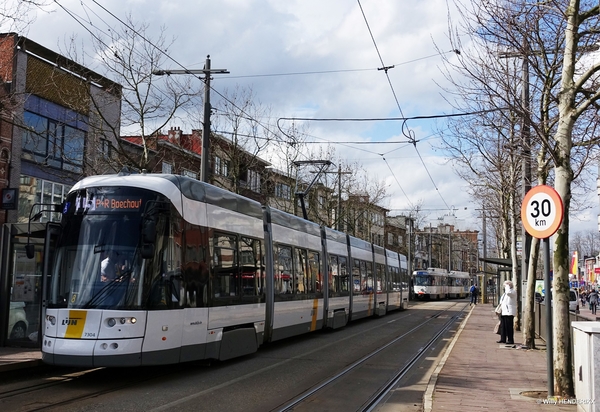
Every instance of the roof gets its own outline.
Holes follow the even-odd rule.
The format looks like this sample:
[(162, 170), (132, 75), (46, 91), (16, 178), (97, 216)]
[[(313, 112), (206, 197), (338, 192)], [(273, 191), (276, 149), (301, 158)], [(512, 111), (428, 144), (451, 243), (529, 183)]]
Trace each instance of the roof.
[[(507, 259), (492, 257), (484, 258), (480, 257), (479, 260), (482, 262), (484, 262), (501, 266), (505, 266), (512, 267), (512, 261), (511, 259)], [(520, 266), (520, 262), (519, 260), (517, 266)]]

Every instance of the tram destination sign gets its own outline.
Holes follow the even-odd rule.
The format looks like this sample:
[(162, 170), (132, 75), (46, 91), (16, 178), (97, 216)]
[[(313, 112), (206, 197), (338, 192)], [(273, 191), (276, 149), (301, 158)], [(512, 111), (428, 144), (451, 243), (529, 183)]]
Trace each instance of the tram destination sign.
[(139, 197), (120, 196), (110, 195), (104, 195), (97, 198), (76, 197), (75, 206), (76, 210), (86, 210), (89, 212), (96, 212), (100, 213), (111, 212), (140, 211), (144, 201)]
[(537, 185), (528, 192), (523, 200), (521, 211), (521, 218), (526, 231), (532, 236), (539, 239), (545, 239), (550, 237), (557, 231), (561, 224), (563, 219), (564, 206), (561, 198), (554, 188), (546, 185)]

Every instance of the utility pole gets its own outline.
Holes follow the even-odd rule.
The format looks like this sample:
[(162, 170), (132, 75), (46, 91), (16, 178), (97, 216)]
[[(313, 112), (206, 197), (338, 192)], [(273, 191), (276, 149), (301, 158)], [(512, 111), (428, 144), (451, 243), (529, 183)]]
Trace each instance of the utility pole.
[(322, 174), (331, 174), (336, 173), (338, 176), (338, 195), (336, 213), (336, 230), (342, 231), (341, 209), (342, 199), (342, 187), (341, 176), (347, 174), (352, 174), (352, 172), (342, 172), (341, 169), (341, 163), (338, 167), (338, 172), (321, 171)]
[(204, 76), (203, 80), (205, 84), (203, 119), (202, 144), (201, 163), (201, 173), (200, 180), (204, 182), (208, 182), (209, 172), (209, 150), (210, 128), (210, 117), (211, 113), (210, 96), (210, 86), (211, 74), (227, 74), (230, 72), (225, 69), (211, 69), (210, 55), (207, 55), (204, 69), (200, 70), (156, 70), (151, 73), (157, 75), (186, 74), (203, 74)]
[(449, 273), (452, 269), (452, 261), (451, 263), (452, 257), (452, 253), (451, 234), (451, 229), (449, 225), (449, 231), (448, 236), (449, 234), (448, 245), (449, 250), (448, 253), (448, 260), (449, 258), (448, 267), (448, 271)]
[[(528, 52), (528, 43), (524, 39), (525, 54), (522, 59), (522, 104), (524, 113), (522, 119), (522, 198), (523, 200), (531, 188), (531, 132), (530, 128), (531, 124), (530, 115), (529, 73)], [(514, 271), (516, 278), (515, 286), (518, 294), (517, 303), (517, 315), (516, 330), (520, 330), (521, 326), (523, 309), (523, 302), (520, 296), (523, 296), (522, 287), (522, 281), (527, 279), (528, 273), (532, 238), (525, 228), (524, 224), (521, 225), (522, 240), (521, 273)]]
[[(309, 221), (307, 211), (305, 203), (305, 197), (321, 174), (327, 168), (334, 163), (328, 160), (310, 160), (306, 161), (295, 161), (294, 164), (297, 167), (307, 164), (314, 165), (320, 165), (321, 167), (316, 173), (312, 181), (303, 192), (296, 191), (296, 196), (298, 196), (300, 200), (304, 219)], [(298, 183), (295, 184), (298, 186)]]

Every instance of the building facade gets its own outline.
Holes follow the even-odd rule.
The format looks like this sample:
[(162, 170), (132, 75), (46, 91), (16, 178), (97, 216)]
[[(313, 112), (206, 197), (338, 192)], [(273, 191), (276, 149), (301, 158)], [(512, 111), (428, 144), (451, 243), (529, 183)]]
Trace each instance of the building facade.
[[(121, 86), (34, 41), (14, 33), (0, 34), (0, 68), (2, 121), (0, 129), (0, 184), (4, 193), (15, 191), (17, 201), (3, 212), (1, 268), (2, 287), (0, 291), (0, 345), (12, 343), (37, 345), (40, 320), (42, 254), (45, 230), (45, 226), (34, 221), (45, 222), (57, 219), (61, 213), (55, 213), (50, 205), (60, 205), (71, 186), (85, 175), (102, 172), (102, 148), (117, 141), (120, 118)], [(27, 243), (36, 245), (33, 260), (27, 257), (23, 248)], [(11, 322), (16, 311), (26, 314), (26, 320), (15, 324)]]

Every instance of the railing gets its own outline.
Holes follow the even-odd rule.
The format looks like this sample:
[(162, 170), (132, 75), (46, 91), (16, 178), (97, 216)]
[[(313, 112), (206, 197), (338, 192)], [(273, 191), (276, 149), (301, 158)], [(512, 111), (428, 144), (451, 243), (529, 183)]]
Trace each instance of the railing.
[[(537, 336), (541, 339), (545, 341), (546, 333), (546, 308), (544, 303), (538, 303), (536, 302), (534, 306), (535, 332)], [(593, 321), (588, 317), (586, 317), (574, 312), (569, 312), (569, 325), (575, 321)], [(571, 330), (570, 325), (569, 328)]]

